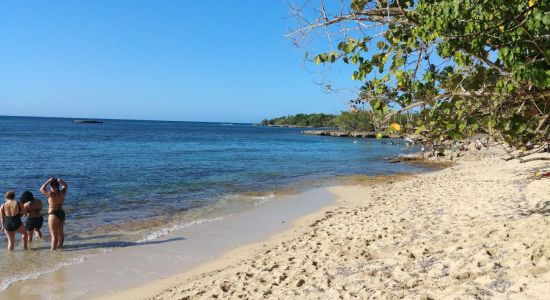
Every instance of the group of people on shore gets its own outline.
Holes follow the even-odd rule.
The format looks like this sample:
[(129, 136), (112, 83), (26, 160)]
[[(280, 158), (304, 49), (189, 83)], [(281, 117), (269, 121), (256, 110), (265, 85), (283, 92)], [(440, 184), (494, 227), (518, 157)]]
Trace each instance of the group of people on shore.
[[(27, 191), (23, 192), (20, 197), (20, 201), (17, 201), (15, 191), (11, 190), (4, 193), (5, 203), (0, 206), (1, 222), (1, 227), (5, 233), (8, 240), (8, 250), (12, 252), (15, 248), (15, 236), (17, 231), (22, 234), (23, 249), (27, 249), (28, 242), (32, 242), (33, 235), (42, 238), (41, 228), (44, 220), (42, 212), (43, 205), (39, 199), (34, 198), (33, 192)], [(65, 213), (62, 207), (64, 203), (68, 187), (67, 183), (60, 178), (55, 179), (51, 176), (40, 188), (40, 192), (48, 198), (48, 225), (51, 237), (51, 251), (54, 251), (62, 247), (64, 242), (64, 229)], [(22, 221), (23, 216), (27, 217), (24, 225)]]

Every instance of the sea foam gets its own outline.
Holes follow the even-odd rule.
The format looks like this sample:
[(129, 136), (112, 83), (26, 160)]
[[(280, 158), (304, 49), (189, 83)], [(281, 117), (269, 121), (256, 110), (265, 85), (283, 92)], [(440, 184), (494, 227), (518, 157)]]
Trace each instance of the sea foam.
[(47, 270), (32, 272), (31, 273), (18, 275), (7, 278), (0, 282), (0, 291), (4, 291), (13, 284), (20, 281), (36, 279), (41, 276), (50, 273), (54, 272), (64, 267), (68, 266), (82, 263), (87, 260), (94, 255), (84, 255), (67, 261), (56, 264), (55, 266)]
[(200, 219), (182, 224), (178, 224), (161, 229), (153, 232), (142, 239), (137, 241), (137, 243), (145, 243), (159, 238), (169, 234), (175, 231), (178, 231), (189, 227), (195, 225), (216, 221), (222, 220), (229, 216), (220, 217), (208, 219)]

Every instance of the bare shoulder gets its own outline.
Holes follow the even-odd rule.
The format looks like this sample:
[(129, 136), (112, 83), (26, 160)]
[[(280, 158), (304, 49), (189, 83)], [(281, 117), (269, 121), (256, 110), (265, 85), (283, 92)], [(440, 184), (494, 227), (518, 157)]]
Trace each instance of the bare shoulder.
[(34, 203), (33, 203), (35, 208), (37, 209), (41, 209), (43, 208), (43, 204), (41, 200), (37, 199), (35, 199)]

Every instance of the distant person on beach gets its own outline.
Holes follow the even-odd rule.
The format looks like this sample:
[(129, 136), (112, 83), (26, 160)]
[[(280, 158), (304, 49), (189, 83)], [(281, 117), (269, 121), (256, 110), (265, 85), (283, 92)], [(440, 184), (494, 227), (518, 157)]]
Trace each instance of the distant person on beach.
[[(61, 178), (55, 179), (51, 176), (40, 188), (41, 193), (48, 197), (48, 225), (51, 236), (51, 251), (54, 251), (62, 247), (64, 242), (64, 231), (65, 213), (62, 207), (63, 206), (68, 186)], [(47, 190), (47, 185), (51, 186), (49, 190)]]
[(35, 196), (29, 191), (25, 191), (20, 197), (20, 201), (23, 205), (27, 213), (26, 215), (27, 217), (25, 224), (25, 229), (26, 227), (29, 242), (32, 242), (33, 234), (42, 239), (41, 227), (42, 228), (44, 219), (42, 213), (42, 207), (43, 209), (42, 201), (33, 197)]
[(15, 247), (15, 233), (18, 232), (23, 235), (22, 242), (23, 240), (23, 246), (26, 251), (28, 238), (25, 228), (22, 223), (21, 218), (22, 214), (25, 213), (24, 207), (18, 202), (16, 200), (14, 191), (7, 191), (4, 196), (5, 196), (5, 203), (0, 206), (0, 212), (2, 219), (2, 226), (8, 240), (8, 251), (13, 251)]

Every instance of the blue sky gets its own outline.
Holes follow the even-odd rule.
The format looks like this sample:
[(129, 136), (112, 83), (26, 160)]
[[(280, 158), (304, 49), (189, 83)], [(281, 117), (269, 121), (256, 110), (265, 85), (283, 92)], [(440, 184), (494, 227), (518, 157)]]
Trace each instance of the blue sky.
[(351, 73), (334, 70), (328, 74), (311, 73), (302, 67), (304, 50), (295, 47), (283, 36), (292, 25), (287, 5), (284, 0), (200, 1), (140, 1), (132, 0), (98, 1), (0, 1), (0, 115), (48, 116), (172, 120), (254, 122), (263, 118), (303, 112), (317, 112), (336, 113), (347, 108), (345, 102), (353, 96), (348, 93), (326, 94), (315, 83), (327, 78), (334, 80), (337, 86), (354, 85), (349, 78)]

